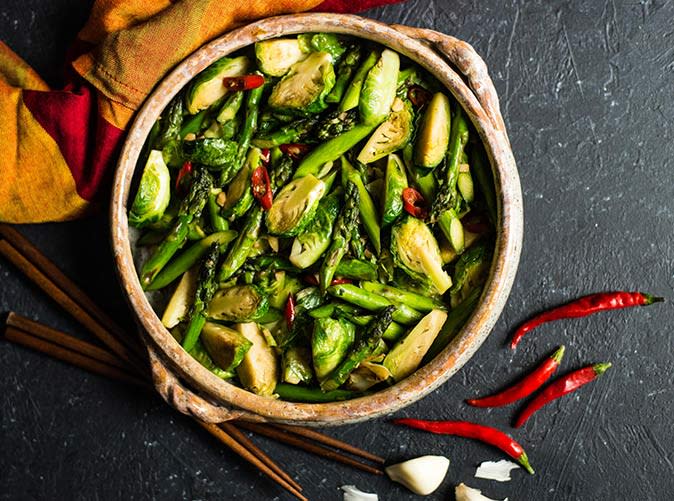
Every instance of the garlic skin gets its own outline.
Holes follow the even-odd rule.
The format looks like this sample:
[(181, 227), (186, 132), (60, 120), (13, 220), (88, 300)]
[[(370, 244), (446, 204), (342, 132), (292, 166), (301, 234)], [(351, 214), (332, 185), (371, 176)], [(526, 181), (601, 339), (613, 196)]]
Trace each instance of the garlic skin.
[(481, 463), (478, 467), (474, 476), (477, 478), (492, 480), (502, 482), (511, 481), (510, 471), (514, 469), (520, 469), (519, 465), (507, 460), (501, 460), (496, 462), (488, 461)]
[[(455, 495), (456, 501), (497, 501), (482, 495), (480, 490), (469, 487), (463, 483), (461, 483), (455, 487)], [(507, 501), (507, 497), (506, 499), (503, 501)]]
[(378, 501), (378, 495), (375, 493), (369, 493), (359, 490), (356, 486), (352, 485), (345, 485), (340, 487), (344, 493), (343, 497), (343, 501)]
[(390, 479), (403, 485), (416, 494), (421, 495), (427, 495), (432, 493), (440, 486), (446, 475), (450, 461), (445, 457), (428, 455), (409, 460), (404, 462), (386, 467), (385, 470)]

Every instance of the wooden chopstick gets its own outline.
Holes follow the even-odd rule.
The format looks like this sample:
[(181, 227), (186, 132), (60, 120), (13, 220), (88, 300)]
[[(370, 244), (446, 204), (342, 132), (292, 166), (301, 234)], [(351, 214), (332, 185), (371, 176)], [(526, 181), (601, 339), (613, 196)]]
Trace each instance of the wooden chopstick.
[(338, 453), (332, 450), (322, 446), (308, 442), (293, 434), (282, 431), (273, 427), (269, 427), (253, 423), (241, 421), (236, 421), (239, 427), (281, 442), (285, 443), (312, 453), (353, 467), (373, 474), (383, 475), (384, 471), (380, 468), (375, 467), (358, 461), (350, 457)]
[(272, 424), (273, 427), (307, 438), (312, 439), (317, 442), (341, 450), (374, 462), (381, 464), (385, 464), (385, 459), (381, 457), (349, 444), (329, 436), (325, 435), (314, 430), (302, 427), (282, 424)]

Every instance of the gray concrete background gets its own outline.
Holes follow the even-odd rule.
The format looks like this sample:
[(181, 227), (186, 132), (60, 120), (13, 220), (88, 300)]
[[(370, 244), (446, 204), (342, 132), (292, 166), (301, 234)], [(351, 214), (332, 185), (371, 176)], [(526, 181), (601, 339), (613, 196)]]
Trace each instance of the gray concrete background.
[[(463, 370), (432, 395), (396, 415), (438, 419), (468, 419), (496, 426), (510, 433), (524, 445), (537, 472), (534, 477), (517, 470), (509, 484), (473, 479), (477, 463), (502, 458), (501, 452), (465, 439), (433, 436), (394, 427), (381, 420), (328, 432), (395, 461), (425, 454), (446, 454), (452, 461), (445, 483), (430, 499), (453, 499), (452, 486), (463, 481), (493, 498), (516, 500), (671, 500), (674, 487), (674, 369), (671, 303), (542, 326), (513, 354), (504, 344), (518, 323), (536, 311), (589, 292), (616, 289), (644, 290), (672, 298), (674, 197), (673, 166), (674, 4), (668, 1), (477, 1), (410, 0), (405, 4), (372, 10), (366, 15), (382, 20), (432, 28), (466, 39), (486, 58), (499, 93), (521, 177), (525, 203), (525, 240), (520, 269), (510, 300), (490, 338)], [(161, 401), (4, 342), (0, 342), (0, 499), (292, 499)], [(105, 214), (75, 223), (26, 226), (22, 231), (124, 325), (131, 326), (130, 316), (114, 278)], [(0, 38), (37, 69), (54, 86), (59, 84), (64, 51), (88, 15), (89, 0), (5, 0), (0, 6)], [(568, 347), (561, 373), (598, 361), (613, 361), (614, 367), (595, 383), (545, 409), (518, 431), (508, 426), (518, 406), (495, 410), (470, 409), (461, 400), (504, 387), (562, 343)], [(379, 494), (381, 499), (416, 499), (399, 486), (256, 437), (258, 442), (303, 485), (310, 499), (341, 500), (338, 486), (349, 483)], [(72, 333), (85, 332), (4, 261), (0, 261), (0, 310), (13, 310)]]

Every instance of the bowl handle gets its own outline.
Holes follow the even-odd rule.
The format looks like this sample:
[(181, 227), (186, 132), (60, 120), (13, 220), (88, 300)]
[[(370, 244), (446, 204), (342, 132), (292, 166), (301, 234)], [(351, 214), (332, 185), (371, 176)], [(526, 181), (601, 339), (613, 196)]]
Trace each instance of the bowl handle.
[(477, 53), (470, 44), (451, 36), (433, 30), (394, 24), (392, 28), (431, 47), (438, 52), (464, 76), (493, 127), (504, 135), (507, 141), (506, 128), (500, 110), (498, 96), (490, 76), (485, 62)]

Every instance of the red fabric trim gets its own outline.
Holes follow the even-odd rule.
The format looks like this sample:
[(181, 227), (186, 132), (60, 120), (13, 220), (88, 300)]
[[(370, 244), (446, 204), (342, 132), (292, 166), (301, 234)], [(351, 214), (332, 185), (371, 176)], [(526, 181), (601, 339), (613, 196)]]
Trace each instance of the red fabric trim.
[(405, 0), (326, 0), (312, 10), (320, 12), (351, 13), (359, 12), (385, 5), (401, 3)]
[(107, 167), (112, 163), (123, 138), (123, 131), (112, 125), (99, 116), (97, 108), (97, 98), (91, 88), (81, 84), (80, 88), (61, 91), (41, 91), (23, 90), (23, 99), (28, 108), (39, 123), (56, 142), (74, 178), (78, 195), (88, 201), (92, 201), (101, 190), (102, 186), (111, 179), (111, 167)]

